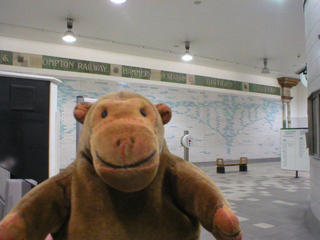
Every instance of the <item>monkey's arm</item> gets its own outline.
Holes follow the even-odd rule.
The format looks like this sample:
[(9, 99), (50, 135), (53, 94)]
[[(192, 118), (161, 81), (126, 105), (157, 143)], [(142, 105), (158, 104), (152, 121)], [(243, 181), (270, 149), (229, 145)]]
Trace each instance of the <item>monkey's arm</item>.
[(210, 178), (203, 172), (195, 166), (183, 160), (179, 160), (172, 166), (171, 181), (175, 197), (180, 207), (192, 216), (198, 218), (202, 225), (216, 237), (216, 239), (223, 240), (238, 240), (242, 239), (242, 235), (237, 217), (231, 210), (227, 201), (222, 193)]
[(66, 171), (58, 175), (45, 181), (28, 192), (17, 204), (0, 223), (0, 240), (44, 240), (48, 234), (58, 231), (66, 220), (69, 214), (70, 200), (70, 173)]

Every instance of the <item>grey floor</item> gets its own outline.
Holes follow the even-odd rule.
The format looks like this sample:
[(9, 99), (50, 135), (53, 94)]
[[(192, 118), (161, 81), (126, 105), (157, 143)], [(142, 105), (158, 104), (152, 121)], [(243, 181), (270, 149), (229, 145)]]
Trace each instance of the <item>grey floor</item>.
[[(243, 240), (313, 240), (320, 239), (320, 236), (313, 236), (310, 231), (306, 228), (304, 219), (305, 214), (309, 207), (310, 177), (309, 172), (299, 172), (299, 178), (295, 178), (295, 171), (280, 170), (280, 162), (269, 162), (265, 163), (256, 163), (248, 164), (248, 172), (239, 172), (237, 166), (232, 166), (226, 167), (226, 174), (217, 174), (215, 166), (199, 166), (217, 185), (222, 191), (239, 219), (243, 234)], [(202, 228), (201, 240), (211, 240), (215, 239), (211, 234)]]

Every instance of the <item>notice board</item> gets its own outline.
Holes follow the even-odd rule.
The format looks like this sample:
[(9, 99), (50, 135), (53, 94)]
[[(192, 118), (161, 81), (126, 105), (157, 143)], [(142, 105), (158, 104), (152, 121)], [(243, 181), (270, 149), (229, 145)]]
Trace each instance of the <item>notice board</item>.
[(281, 139), (281, 169), (289, 170), (302, 171), (310, 171), (309, 151), (308, 150), (306, 140), (306, 134), (309, 130), (305, 128), (298, 128), (296, 129), (281, 129), (280, 133)]

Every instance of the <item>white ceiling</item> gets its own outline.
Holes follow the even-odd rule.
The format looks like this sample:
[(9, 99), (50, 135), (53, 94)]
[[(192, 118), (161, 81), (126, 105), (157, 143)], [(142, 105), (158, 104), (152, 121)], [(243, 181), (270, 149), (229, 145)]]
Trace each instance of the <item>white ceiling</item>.
[(272, 73), (263, 76), (276, 77), (299, 77), (294, 72), (306, 62), (303, 7), (303, 0), (202, 0), (200, 4), (194, 4), (195, 0), (128, 0), (124, 4), (118, 5), (106, 0), (0, 0), (0, 35), (60, 44), (65, 44), (61, 38), (67, 27), (66, 18), (74, 18), (73, 32), (78, 36), (78, 40), (71, 44), (77, 46), (175, 61), (181, 61), (181, 55), (185, 50), (184, 41), (190, 41), (190, 50), (194, 57), (192, 64), (232, 70), (259, 75), (263, 65), (263, 58), (268, 58), (268, 66)]

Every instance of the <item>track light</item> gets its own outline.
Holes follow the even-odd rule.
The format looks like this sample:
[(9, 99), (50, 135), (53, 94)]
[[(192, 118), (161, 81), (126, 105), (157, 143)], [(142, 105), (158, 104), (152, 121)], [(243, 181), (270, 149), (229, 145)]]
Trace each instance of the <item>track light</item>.
[(71, 29), (72, 29), (73, 25), (73, 19), (67, 19), (67, 27), (68, 29), (63, 36), (63, 40), (67, 42), (72, 42), (76, 41), (76, 38), (74, 34)]
[(308, 86), (307, 75), (304, 73), (300, 73), (300, 80), (302, 84), (306, 87)]
[(305, 64), (301, 66), (295, 73), (300, 75), (300, 80), (302, 84), (303, 84), (306, 88), (308, 84), (307, 73), (307, 65)]
[(182, 60), (187, 61), (189, 61), (193, 59), (193, 57), (189, 50), (190, 48), (190, 42), (188, 41), (186, 41), (185, 44), (186, 51), (182, 57)]
[(264, 58), (264, 66), (261, 72), (261, 73), (265, 74), (269, 74), (270, 72), (267, 66), (267, 58)]

